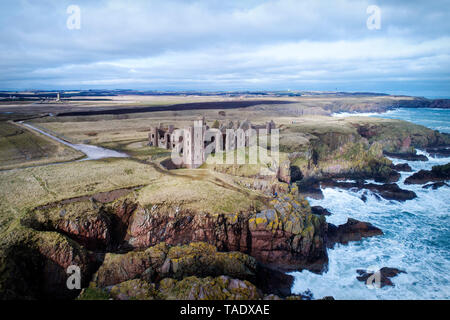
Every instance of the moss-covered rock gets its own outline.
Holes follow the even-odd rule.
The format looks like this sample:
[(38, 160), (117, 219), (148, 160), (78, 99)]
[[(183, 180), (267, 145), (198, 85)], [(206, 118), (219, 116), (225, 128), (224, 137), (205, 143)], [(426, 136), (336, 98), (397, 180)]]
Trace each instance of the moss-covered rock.
[(227, 275), (234, 278), (245, 279), (251, 278), (255, 276), (257, 265), (256, 259), (240, 252), (217, 252), (216, 247), (202, 242), (198, 242), (183, 246), (177, 246), (170, 248), (165, 263), (171, 264), (167, 271), (167, 276), (179, 279), (191, 275), (196, 275), (201, 277), (210, 276)]
[(30, 229), (26, 237), (18, 239), (14, 242), (3, 245), (0, 251), (0, 298), (5, 299), (43, 299), (47, 298), (58, 299), (75, 298), (80, 290), (71, 290), (66, 286), (69, 275), (67, 271), (69, 266), (79, 267), (81, 277), (80, 282), (81, 287), (86, 286), (91, 276), (93, 264), (88, 252), (78, 244), (65, 236), (54, 232), (37, 232)]
[(135, 279), (122, 282), (106, 288), (95, 288), (91, 287), (83, 290), (78, 299), (81, 300), (103, 300), (107, 299), (122, 300), (153, 300), (157, 299), (170, 300), (254, 300), (263, 298), (261, 291), (248, 281), (233, 278), (226, 276), (200, 278), (200, 277), (191, 276), (180, 280), (169, 278), (162, 279), (158, 284), (148, 282), (142, 279)]
[(143, 251), (136, 251), (123, 254), (106, 253), (102, 264), (94, 275), (90, 287), (99, 287), (101, 288), (113, 285), (129, 280), (141, 277), (145, 274), (152, 278), (154, 275), (154, 271), (160, 270), (163, 265), (166, 258), (169, 248), (164, 242)]
[(374, 179), (378, 181), (389, 182), (396, 181), (399, 176), (391, 167), (393, 162), (383, 156), (382, 146), (377, 142), (370, 144), (363, 140), (356, 142), (351, 142), (343, 145), (334, 151), (320, 152), (312, 152), (316, 155), (316, 159), (304, 159), (293, 155), (291, 165), (301, 172), (303, 178), (308, 179), (314, 178), (319, 179), (338, 178), (343, 177), (357, 179)]
[(194, 242), (205, 242), (217, 247), (219, 251), (240, 251), (248, 254), (260, 262), (278, 268), (294, 270), (312, 267), (315, 271), (320, 271), (326, 260), (326, 253), (323, 244), (324, 230), (326, 226), (325, 220), (312, 214), (308, 202), (304, 200), (298, 201), (294, 194), (284, 194), (266, 205), (267, 209), (257, 212), (237, 212), (233, 214), (224, 214), (214, 215), (202, 212), (194, 212), (186, 210), (177, 210), (173, 208), (154, 206), (146, 209), (142, 208), (135, 211), (131, 219), (131, 223), (128, 230), (128, 243), (136, 248), (145, 248), (163, 240), (172, 245)]
[(97, 250), (99, 249), (104, 250), (110, 247), (112, 238), (112, 216), (106, 212), (105, 208), (101, 204), (97, 204), (93, 201), (86, 200), (84, 201), (76, 201), (58, 205), (54, 204), (37, 208), (21, 219), (23, 224), (37, 230), (48, 231), (57, 231), (67, 235), (87, 248)]
[[(450, 145), (450, 136), (432, 130), (422, 126), (399, 120), (370, 118), (364, 117), (353, 117), (345, 119), (325, 118), (312, 118), (306, 121), (286, 126), (280, 131), (280, 150), (290, 153), (289, 158), (291, 162), (291, 171), (298, 177), (294, 181), (302, 178), (307, 180), (312, 178), (317, 179), (342, 177), (354, 179), (375, 179), (381, 182), (395, 182), (400, 177), (391, 167), (391, 162), (383, 156), (383, 152), (398, 153), (408, 155), (417, 153), (415, 148), (422, 148), (446, 145)], [(301, 145), (298, 145), (297, 141), (301, 141)]]
[(108, 291), (100, 288), (89, 287), (84, 289), (83, 289), (80, 294), (77, 298), (77, 300), (108, 300), (112, 299), (112, 298)]
[(450, 138), (449, 136), (430, 129), (423, 126), (400, 120), (384, 119), (359, 119), (348, 119), (348, 122), (354, 126), (362, 137), (367, 138), (370, 143), (377, 142), (382, 145), (384, 151), (393, 152), (401, 152), (406, 153), (411, 152), (415, 152), (415, 148), (423, 148), (441, 145), (445, 145), (450, 143)]
[(146, 282), (146, 281), (139, 279), (134, 279), (132, 280), (126, 281), (113, 286), (109, 289), (109, 294), (113, 299), (118, 300), (152, 300), (159, 299), (159, 294), (156, 288), (155, 284)]
[(193, 275), (202, 277), (209, 276), (228, 275), (235, 278), (246, 279), (254, 278), (256, 273), (257, 264), (255, 259), (247, 255), (240, 252), (218, 252), (214, 246), (206, 243), (192, 243), (188, 245), (170, 247), (164, 242), (143, 251), (136, 251), (123, 254), (117, 254), (107, 253), (102, 264), (94, 276), (91, 286), (100, 287), (105, 287), (136, 278), (143, 278), (149, 281), (153, 281), (167, 277), (178, 279)]
[(176, 300), (254, 300), (263, 298), (262, 294), (254, 285), (247, 281), (243, 280), (235, 279), (225, 276), (221, 276), (216, 278), (208, 277), (204, 278), (192, 277), (187, 277), (180, 281), (174, 279), (168, 278), (161, 280), (159, 287), (159, 293), (163, 299)]

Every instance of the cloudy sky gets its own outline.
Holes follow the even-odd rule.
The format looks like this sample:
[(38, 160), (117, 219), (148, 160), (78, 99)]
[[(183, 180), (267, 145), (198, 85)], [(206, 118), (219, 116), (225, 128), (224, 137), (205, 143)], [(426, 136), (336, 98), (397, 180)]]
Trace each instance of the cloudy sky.
[[(429, 97), (450, 96), (450, 1), (378, 0), (363, 1), (341, 0), (320, 1), (280, 0), (160, 0), (107, 1), (75, 0), (1, 0), (0, 5), (0, 90), (29, 89), (62, 89), (115, 88), (170, 90), (314, 90), (365, 91), (428, 96)], [(381, 29), (369, 29), (367, 7), (376, 4), (381, 12)], [(80, 7), (80, 29), (69, 29), (66, 22), (72, 16), (66, 12), (70, 4)]]

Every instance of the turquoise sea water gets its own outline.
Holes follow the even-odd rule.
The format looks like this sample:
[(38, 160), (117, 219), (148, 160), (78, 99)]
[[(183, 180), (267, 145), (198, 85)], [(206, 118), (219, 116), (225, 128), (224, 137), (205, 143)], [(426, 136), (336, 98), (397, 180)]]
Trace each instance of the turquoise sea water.
[[(294, 272), (295, 280), (293, 292), (300, 293), (310, 289), (316, 298), (332, 295), (337, 299), (450, 299), (450, 187), (443, 187), (437, 190), (422, 189), (422, 185), (404, 185), (404, 180), (413, 173), (402, 173), (398, 183), (401, 188), (415, 191), (418, 198), (404, 202), (392, 201), (380, 199), (369, 193), (366, 203), (360, 199), (364, 191), (351, 191), (332, 188), (323, 188), (324, 200), (308, 199), (312, 205), (320, 205), (330, 210), (333, 214), (327, 218), (328, 223), (343, 224), (349, 217), (369, 222), (383, 230), (385, 235), (365, 239), (359, 242), (353, 242), (347, 245), (338, 245), (333, 249), (328, 250), (329, 258), (328, 271), (321, 275), (317, 275), (308, 271)], [(450, 110), (434, 109), (398, 109), (382, 114), (369, 114), (372, 116), (403, 119), (444, 132), (450, 132)], [(396, 267), (407, 272), (391, 279), (396, 286), (377, 289), (370, 289), (356, 279), (356, 269), (378, 269), (382, 267)], [(419, 152), (430, 157), (428, 162), (408, 161), (414, 172), (422, 169), (430, 169), (433, 165), (450, 163), (450, 158), (433, 158), (423, 151)], [(407, 161), (392, 159), (394, 163), (403, 163)]]
[(450, 133), (450, 109), (430, 109), (420, 108), (416, 109), (406, 108), (397, 108), (399, 109), (392, 110), (382, 114), (376, 114), (371, 116), (386, 118), (396, 119), (400, 119), (423, 125), (432, 129), (437, 130), (441, 132)]

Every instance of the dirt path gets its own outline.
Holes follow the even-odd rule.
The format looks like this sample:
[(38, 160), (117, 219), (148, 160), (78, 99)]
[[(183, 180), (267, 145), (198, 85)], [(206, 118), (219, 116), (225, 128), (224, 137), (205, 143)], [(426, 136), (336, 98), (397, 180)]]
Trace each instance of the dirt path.
[[(73, 144), (69, 142), (54, 136), (47, 132), (43, 130), (24, 122), (18, 122), (21, 124), (32, 130), (44, 135), (56, 141), (72, 148), (76, 150), (80, 151), (86, 155), (86, 158), (83, 158), (82, 161), (89, 160), (96, 160), (106, 158), (113, 158), (130, 157), (126, 154), (117, 151), (96, 146), (92, 145), (82, 144)], [(78, 161), (77, 159), (73, 161)]]

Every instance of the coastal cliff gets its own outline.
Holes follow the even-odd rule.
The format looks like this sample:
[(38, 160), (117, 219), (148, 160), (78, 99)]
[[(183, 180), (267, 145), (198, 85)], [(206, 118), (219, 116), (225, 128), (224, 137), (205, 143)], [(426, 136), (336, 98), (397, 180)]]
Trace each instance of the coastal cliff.
[[(0, 296), (4, 299), (62, 299), (87, 298), (140, 299), (211, 298), (224, 299), (307, 298), (302, 296), (291, 296), (292, 278), (283, 272), (295, 270), (308, 270), (319, 274), (327, 269), (328, 257), (327, 248), (368, 237), (383, 235), (383, 231), (368, 223), (351, 219), (341, 227), (326, 223), (324, 210), (311, 209), (304, 192), (322, 186), (369, 189), (384, 198), (405, 201), (416, 196), (413, 191), (401, 190), (395, 183), (399, 177), (397, 170), (406, 170), (407, 166), (395, 166), (385, 156), (386, 151), (407, 154), (415, 152), (415, 148), (438, 147), (449, 143), (447, 135), (395, 120), (323, 119), (283, 125), (280, 134), (280, 151), (284, 153), (282, 173), (275, 179), (263, 179), (248, 173), (245, 167), (217, 172), (214, 167), (195, 170), (167, 170), (145, 163), (146, 174), (155, 174), (155, 179), (137, 186), (94, 193), (42, 203), (38, 206), (26, 208), (3, 229), (0, 241)], [(81, 275), (81, 290), (69, 290), (66, 285), (68, 266), (79, 266)], [(365, 183), (365, 179), (373, 179), (381, 183)], [(46, 186), (42, 179), (36, 179), (40, 187)]]
[[(155, 299), (191, 297), (193, 293), (181, 293), (181, 285), (187, 281), (206, 290), (226, 289), (229, 295), (209, 294), (202, 298), (242, 298), (289, 297), (293, 279), (282, 271), (307, 269), (316, 272), (322, 272), (327, 266), (327, 255), (326, 248), (341, 240), (330, 234), (324, 216), (313, 214), (307, 200), (297, 200), (295, 188), (281, 197), (268, 201), (264, 210), (224, 214), (214, 214), (170, 207), (143, 206), (128, 195), (105, 203), (82, 199), (38, 207), (24, 215), (7, 240), (2, 238), (0, 280), (1, 296), (5, 299), (23, 299), (49, 298), (68, 299), (75, 298), (81, 290), (67, 290), (67, 268), (72, 265), (80, 267), (82, 289), (90, 287), (83, 292), (81, 299), (94, 292), (121, 299), (124, 291), (135, 298), (141, 297), (142, 290)], [(129, 293), (129, 280), (142, 279), (132, 283), (137, 292)], [(361, 236), (373, 236), (381, 233), (367, 234)], [(235, 287), (241, 288), (238, 296)]]

